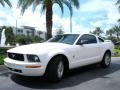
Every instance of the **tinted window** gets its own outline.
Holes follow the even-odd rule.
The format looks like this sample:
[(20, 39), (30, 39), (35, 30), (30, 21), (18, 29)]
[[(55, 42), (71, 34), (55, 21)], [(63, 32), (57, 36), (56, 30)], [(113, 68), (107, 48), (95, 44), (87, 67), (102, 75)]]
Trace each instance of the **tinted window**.
[(99, 37), (98, 38), (99, 42), (104, 42), (104, 40)]
[(72, 44), (70, 45), (74, 44), (74, 43), (78, 37), (80, 35), (78, 34), (66, 34), (62, 35), (57, 35), (49, 40), (47, 41), (50, 42), (56, 42), (68, 44)]
[(78, 42), (79, 43), (80, 42), (84, 44), (88, 44), (97, 43), (96, 37), (92, 35), (87, 34), (83, 34), (85, 35), (82, 35)]

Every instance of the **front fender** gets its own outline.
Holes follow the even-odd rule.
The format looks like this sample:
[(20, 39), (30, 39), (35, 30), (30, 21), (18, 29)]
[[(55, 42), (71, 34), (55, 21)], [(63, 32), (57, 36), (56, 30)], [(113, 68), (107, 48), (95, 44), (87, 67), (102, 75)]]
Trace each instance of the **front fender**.
[(66, 57), (68, 60), (69, 63), (69, 54), (66, 54), (68, 53), (63, 50), (52, 50), (54, 51), (49, 51), (47, 54), (43, 55), (42, 56), (41, 61), (42, 59), (42, 63), (45, 68), (47, 68), (47, 66), (50, 61), (53, 57), (58, 55), (62, 55), (66, 56)]
[(66, 56), (66, 57), (69, 61), (69, 55), (67, 54), (68, 53), (63, 50), (55, 50), (53, 51), (52, 51), (48, 53), (48, 57), (49, 61), (55, 56), (60, 55), (60, 54)]

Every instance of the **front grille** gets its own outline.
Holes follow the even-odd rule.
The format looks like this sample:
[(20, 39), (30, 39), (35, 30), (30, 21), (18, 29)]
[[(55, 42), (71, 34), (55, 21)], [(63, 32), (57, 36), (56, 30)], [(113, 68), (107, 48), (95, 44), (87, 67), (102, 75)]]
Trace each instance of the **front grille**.
[(12, 53), (8, 53), (8, 57), (14, 60), (23, 61), (24, 61), (24, 55), (22, 54)]

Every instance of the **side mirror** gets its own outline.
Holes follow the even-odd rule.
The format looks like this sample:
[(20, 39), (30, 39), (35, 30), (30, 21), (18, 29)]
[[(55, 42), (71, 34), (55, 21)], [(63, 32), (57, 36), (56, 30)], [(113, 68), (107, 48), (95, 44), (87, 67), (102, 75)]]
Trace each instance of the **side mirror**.
[(78, 42), (77, 45), (82, 45), (87, 43), (89, 41), (87, 40), (82, 40)]
[(77, 45), (83, 45), (85, 43), (81, 42), (78, 42)]

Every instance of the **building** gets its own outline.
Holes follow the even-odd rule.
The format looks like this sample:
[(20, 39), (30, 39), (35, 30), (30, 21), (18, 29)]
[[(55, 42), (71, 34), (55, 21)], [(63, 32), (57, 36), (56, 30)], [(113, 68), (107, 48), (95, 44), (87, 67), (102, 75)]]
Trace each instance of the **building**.
[(46, 39), (46, 32), (38, 30), (36, 30), (35, 35), (36, 36), (40, 37), (44, 39)]
[(19, 28), (13, 27), (12, 26), (13, 29), (13, 33), (16, 35), (20, 35), (31, 36), (34, 37), (32, 36), (37, 36), (42, 38), (45, 39), (46, 35), (46, 33), (42, 31), (34, 29), (36, 28), (34, 27), (27, 26), (23, 26)]
[(27, 26), (23, 26), (19, 28), (13, 27), (12, 26), (13, 30), (13, 33), (16, 35), (20, 35), (31, 36), (35, 36), (35, 31), (36, 31), (34, 27)]
[[(22, 26), (22, 30), (24, 30), (22, 31), (24, 35), (29, 36), (35, 36), (35, 30), (36, 32), (35, 27), (26, 26)], [(19, 34), (20, 32), (21, 34), (21, 30), (17, 30), (20, 31)]]
[[(32, 36), (30, 37), (36, 36), (40, 37), (44, 39), (46, 39), (46, 32), (38, 30), (37, 31), (35, 27), (27, 26), (22, 26), (19, 28), (17, 28), (13, 26), (11, 26), (13, 30), (13, 32), (15, 35), (19, 35)], [(1, 38), (1, 34), (2, 28), (4, 26), (0, 26), (0, 36)]]

